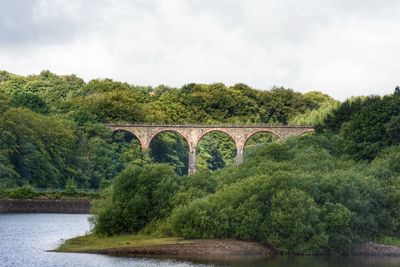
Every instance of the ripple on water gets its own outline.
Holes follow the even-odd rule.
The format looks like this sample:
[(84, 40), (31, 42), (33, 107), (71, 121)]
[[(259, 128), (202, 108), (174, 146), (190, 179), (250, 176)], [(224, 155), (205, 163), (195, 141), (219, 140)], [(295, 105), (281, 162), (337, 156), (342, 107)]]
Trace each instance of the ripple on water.
[(65, 239), (85, 234), (90, 230), (90, 226), (88, 222), (88, 215), (54, 214), (0, 214), (0, 266), (9, 267), (14, 266), (19, 267), (70, 266), (74, 267), (79, 266), (95, 267), (100, 266), (104, 267), (119, 266), (139, 267), (150, 266), (177, 266), (182, 267), (198, 265), (187, 262), (161, 259), (149, 259), (139, 258), (139, 259), (88, 254), (64, 253), (47, 252), (46, 250), (54, 249)]
[[(111, 267), (115, 266), (122, 267), (147, 267), (172, 266), (176, 267), (199, 266), (215, 266), (215, 264), (203, 264), (182, 260), (115, 257), (102, 255), (46, 252), (46, 250), (54, 249), (65, 239), (85, 234), (90, 230), (90, 226), (88, 222), (88, 215), (50, 214), (0, 214), (0, 267), (43, 267), (54, 266), (61, 267), (65, 266), (72, 267)], [(276, 257), (271, 259), (247, 262), (237, 262), (223, 263), (223, 265), (228, 265), (240, 267), (254, 266), (255, 267), (396, 267), (400, 266), (400, 258), (391, 257)]]

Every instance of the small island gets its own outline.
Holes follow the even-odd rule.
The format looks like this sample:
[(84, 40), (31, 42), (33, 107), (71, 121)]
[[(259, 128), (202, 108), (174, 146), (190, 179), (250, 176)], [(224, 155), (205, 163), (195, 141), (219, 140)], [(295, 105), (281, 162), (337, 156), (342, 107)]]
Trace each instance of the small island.
[[(136, 257), (153, 257), (162, 256), (167, 258), (199, 260), (202, 261), (214, 260), (221, 261), (243, 261), (259, 259), (264, 259), (279, 255), (276, 250), (263, 244), (256, 242), (222, 239), (199, 239), (167, 238), (157, 238), (149, 236), (137, 235), (124, 235), (108, 237), (91, 234), (66, 240), (60, 247), (52, 251), (56, 252), (83, 253), (103, 254), (113, 256)], [(372, 242), (368, 242), (355, 246), (353, 250), (349, 252), (349, 255), (356, 256), (393, 256), (400, 257), (400, 240), (389, 239), (379, 241), (387, 244)], [(331, 252), (331, 255), (338, 255), (338, 253)]]
[(52, 251), (59, 252), (88, 253), (101, 254), (115, 256), (144, 257), (142, 256), (153, 257), (162, 256), (172, 258), (182, 259), (186, 258), (199, 260), (238, 261), (249, 259), (262, 259), (276, 255), (275, 251), (262, 244), (255, 242), (233, 240), (203, 239), (190, 240), (179, 238), (153, 238), (148, 236), (132, 235), (126, 235), (110, 237), (100, 237), (93, 235), (89, 235), (71, 239), (62, 244), (60, 247)]

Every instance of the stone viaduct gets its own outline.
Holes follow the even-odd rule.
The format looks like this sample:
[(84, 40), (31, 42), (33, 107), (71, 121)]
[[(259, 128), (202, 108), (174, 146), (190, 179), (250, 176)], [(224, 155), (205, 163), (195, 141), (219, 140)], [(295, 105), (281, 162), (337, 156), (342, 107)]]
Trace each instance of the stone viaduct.
[(189, 168), (188, 173), (192, 174), (196, 172), (197, 165), (196, 158), (196, 148), (198, 143), (205, 134), (212, 132), (221, 132), (225, 133), (231, 137), (235, 143), (237, 148), (236, 163), (240, 165), (243, 161), (243, 153), (244, 147), (248, 139), (257, 133), (266, 132), (273, 134), (280, 140), (284, 140), (290, 137), (304, 134), (305, 133), (314, 132), (314, 128), (309, 126), (267, 126), (263, 125), (259, 126), (228, 126), (214, 125), (210, 126), (206, 125), (162, 125), (118, 124), (108, 124), (112, 131), (124, 131), (132, 133), (139, 141), (143, 151), (147, 151), (150, 145), (151, 140), (158, 134), (162, 132), (174, 132), (179, 134), (187, 141), (189, 148)]

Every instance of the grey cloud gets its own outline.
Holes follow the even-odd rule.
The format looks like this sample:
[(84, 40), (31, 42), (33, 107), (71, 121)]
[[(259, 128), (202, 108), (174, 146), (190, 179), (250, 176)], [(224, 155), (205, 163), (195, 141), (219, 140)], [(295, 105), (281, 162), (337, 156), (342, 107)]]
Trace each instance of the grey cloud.
[(237, 0), (226, 0), (214, 1), (192, 0), (186, 1), (189, 13), (198, 16), (205, 15), (214, 17), (222, 23), (229, 27), (236, 27), (242, 24), (245, 19), (243, 5), (243, 1)]
[(56, 72), (74, 72), (85, 78), (109, 77), (135, 83), (156, 85), (161, 82), (175, 87), (190, 82), (223, 82), (229, 84), (243, 82), (258, 88), (269, 88), (273, 85), (287, 86), (302, 91), (327, 88), (329, 94), (342, 99), (352, 94), (362, 94), (390, 92), (399, 81), (400, 66), (395, 61), (400, 55), (400, 1), (394, 0), (176, 0), (0, 0), (0, 60), (2, 68), (22, 74), (37, 72), (43, 69), (50, 69)]
[(96, 14), (96, 8), (105, 6), (105, 1), (96, 1), (96, 5), (92, 5), (89, 1), (80, 0), (62, 1), (58, 0), (54, 1), (50, 0), (2, 0), (0, 3), (0, 46), (27, 46), (37, 44), (57, 44), (70, 41), (79, 34), (86, 31), (95, 22), (102, 19), (101, 14)]
[(4, 44), (5, 43), (12, 44), (22, 42), (27, 39), (32, 38), (33, 23), (33, 11), (37, 1), (24, 0), (18, 1), (0, 1), (0, 42)]

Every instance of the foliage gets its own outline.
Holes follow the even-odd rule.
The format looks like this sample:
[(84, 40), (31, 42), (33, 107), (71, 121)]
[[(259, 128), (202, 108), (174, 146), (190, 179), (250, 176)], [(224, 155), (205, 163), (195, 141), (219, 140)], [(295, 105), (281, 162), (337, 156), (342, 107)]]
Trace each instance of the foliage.
[(0, 145), (3, 149), (3, 159), (6, 165), (6, 173), (2, 174), (6, 177), (16, 179), (18, 183), (22, 185), (23, 181), (18, 179), (22, 177), (33, 185), (39, 187), (56, 187), (64, 184), (67, 177), (74, 175), (74, 169), (71, 163), (73, 158), (73, 147), (75, 140), (72, 129), (68, 127), (68, 123), (60, 119), (56, 120), (50, 117), (43, 116), (26, 109), (16, 108), (10, 108), (0, 116), (0, 128), (1, 134)]
[(77, 186), (75, 180), (71, 179), (68, 179), (66, 182), (65, 188), (65, 192), (68, 194), (72, 194), (76, 193)]
[(167, 215), (171, 208), (171, 201), (177, 189), (177, 176), (171, 167), (167, 165), (157, 164), (152, 165), (147, 165), (143, 167), (132, 166), (127, 168), (115, 179), (111, 193), (106, 199), (108, 199), (98, 211), (98, 215), (95, 219), (95, 226), (94, 231), (98, 233), (104, 233), (110, 235), (124, 233), (135, 233), (141, 229), (147, 224), (154, 220), (159, 219)]
[[(364, 240), (372, 240), (382, 235), (393, 235), (399, 231), (399, 221), (400, 185), (398, 165), (399, 150), (396, 146), (384, 152), (370, 166), (363, 162), (357, 163), (351, 160), (337, 158), (329, 152), (330, 140), (322, 136), (303, 136), (284, 143), (274, 143), (257, 147), (243, 165), (228, 167), (216, 172), (199, 173), (184, 179), (175, 178), (175, 184), (171, 187), (167, 186), (171, 193), (162, 199), (170, 202), (158, 216), (143, 216), (144, 220), (140, 223), (127, 218), (134, 218), (146, 209), (136, 201), (140, 197), (142, 203), (147, 203), (141, 198), (142, 194), (129, 190), (130, 186), (119, 187), (118, 192), (114, 187), (108, 197), (123, 195), (126, 200), (118, 202), (104, 197), (105, 205), (117, 205), (102, 209), (97, 216), (98, 221), (102, 219), (110, 223), (105, 228), (96, 228), (98, 233), (114, 234), (143, 232), (177, 236), (188, 238), (232, 238), (244, 240), (253, 240), (267, 243), (283, 253), (313, 254), (329, 251), (349, 252), (355, 244)], [(114, 212), (121, 208), (126, 209), (131, 201), (135, 216), (119, 216)], [(149, 183), (134, 182), (145, 192), (156, 190), (159, 186)], [(159, 205), (153, 205), (153, 210), (159, 210)], [(121, 222), (115, 220), (120, 217)]]
[(316, 127), (317, 133), (323, 133), (332, 137), (335, 141), (336, 153), (350, 157), (356, 160), (366, 160), (371, 161), (383, 150), (388, 147), (399, 143), (400, 125), (400, 95), (396, 93), (382, 97), (377, 96), (349, 99), (343, 103), (329, 115), (325, 119), (325, 120)]
[(170, 132), (163, 132), (156, 135), (150, 144), (150, 154), (154, 161), (154, 162), (165, 163), (169, 163), (174, 167), (177, 174), (182, 175), (187, 175), (188, 171), (188, 160), (189, 148), (187, 142), (183, 137), (178, 134)]
[[(276, 87), (269, 91), (261, 91), (242, 84), (227, 86), (221, 83), (209, 84), (188, 84), (180, 88), (173, 88), (162, 85), (154, 88), (133, 85), (108, 79), (97, 79), (86, 82), (75, 75), (57, 75), (45, 69), (39, 75), (19, 76), (4, 71), (0, 72), (0, 127), (2, 131), (0, 139), (0, 183), (11, 186), (23, 184), (27, 182), (36, 187), (63, 187), (68, 178), (75, 179), (78, 188), (97, 188), (101, 185), (110, 184), (111, 180), (126, 167), (133, 164), (142, 165), (152, 161), (170, 163), (179, 175), (187, 175), (188, 159), (188, 151), (186, 141), (173, 135), (160, 135), (153, 140), (149, 154), (143, 156), (135, 138), (127, 138), (112, 134), (101, 124), (110, 122), (151, 123), (200, 123), (209, 124), (228, 123), (249, 124), (258, 123), (285, 124), (302, 115), (306, 116), (319, 108), (326, 102), (332, 101), (330, 97), (318, 92), (302, 94), (286, 88)], [(198, 147), (198, 165), (200, 170), (217, 170), (235, 163), (235, 145), (228, 137), (211, 132), (204, 137)], [(388, 126), (395, 135), (396, 129)]]
[(382, 244), (393, 246), (397, 246), (400, 247), (400, 238), (398, 237), (394, 237), (384, 236), (380, 238), (377, 241)]
[(320, 103), (320, 106), (316, 109), (308, 110), (303, 113), (298, 115), (291, 119), (290, 124), (297, 125), (315, 125), (323, 123), (326, 118), (336, 109), (339, 107), (339, 102), (336, 101), (332, 99), (330, 99), (330, 100), (326, 102)]
[(98, 199), (100, 195), (96, 192), (84, 192), (77, 190), (74, 192), (68, 192), (61, 189), (46, 189), (44, 192), (43, 189), (36, 189), (28, 185), (24, 185), (20, 187), (10, 188), (4, 188), (0, 187), (0, 199), (42, 199), (40, 200), (47, 199)]
[(361, 109), (363, 102), (363, 98), (358, 97), (356, 98), (349, 99), (342, 103), (341, 103), (339, 107), (335, 109), (325, 118), (323, 122), (317, 124), (316, 129), (318, 133), (325, 132), (330, 132), (336, 134), (340, 132), (341, 127), (343, 123), (347, 122)]
[[(25, 77), (0, 71), (0, 194), (20, 198), (42, 197), (42, 193), (35, 192), (30, 186), (45, 188), (66, 188), (67, 193), (49, 194), (45, 197), (76, 197), (80, 188), (103, 188), (102, 197), (95, 206), (94, 232), (110, 235), (123, 233), (154, 232), (191, 238), (232, 238), (264, 242), (284, 253), (310, 254), (331, 251), (349, 251), (353, 245), (364, 240), (373, 240), (383, 236), (397, 236), (400, 231), (400, 98), (398, 87), (393, 94), (382, 97), (373, 96), (353, 98), (340, 103), (320, 92), (299, 93), (287, 88), (275, 87), (268, 91), (254, 89), (244, 84), (228, 86), (221, 83), (207, 84), (188, 84), (179, 89), (162, 85), (154, 88), (137, 86), (108, 79), (99, 79), (86, 82), (74, 75), (60, 76), (47, 71)], [(132, 134), (125, 132), (112, 133), (104, 124), (116, 122), (217, 124), (221, 123), (250, 125), (255, 123), (316, 125), (317, 136), (305, 136), (282, 142), (272, 142), (276, 139), (267, 133), (255, 136), (247, 143), (245, 165), (234, 166), (236, 146), (228, 136), (217, 133), (205, 134), (197, 148), (199, 173), (189, 177), (180, 177), (187, 173), (188, 147), (186, 140), (176, 134), (162, 133), (152, 140), (148, 154), (142, 154), (139, 142)], [(159, 161), (170, 165), (152, 164)]]
[(301, 253), (315, 253), (320, 251), (327, 243), (327, 235), (323, 230), (323, 224), (320, 218), (320, 209), (314, 199), (304, 191), (297, 189), (279, 190), (271, 197), (270, 216), (268, 221), (266, 235), (265, 239), (272, 245), (279, 248), (284, 252)]
[(28, 108), (38, 113), (46, 114), (50, 111), (47, 104), (42, 97), (32, 93), (22, 93), (14, 96), (11, 103), (15, 106), (18, 107), (23, 107)]
[(35, 197), (35, 196), (39, 194), (29, 185), (24, 185), (22, 186), (17, 188), (13, 190), (7, 192), (6, 196), (7, 198), (16, 199), (27, 199)]
[(350, 160), (337, 159), (326, 150), (327, 143), (319, 137), (304, 136), (290, 141), (284, 144), (273, 144), (261, 147), (240, 167), (227, 168), (214, 174), (218, 183), (216, 192), (193, 200), (189, 203), (178, 205), (173, 210), (168, 220), (170, 227), (169, 232), (189, 238), (234, 238), (248, 240), (257, 240), (272, 245), (282, 252), (306, 254), (332, 250), (347, 252), (357, 243), (363, 240), (370, 240), (384, 233), (390, 235), (397, 233), (400, 216), (398, 212), (400, 185), (397, 171), (387, 174), (391, 179), (382, 180), (378, 177), (374, 178), (375, 168), (366, 168), (364, 163), (356, 163)]
[(198, 170), (217, 170), (230, 165), (234, 164), (235, 160), (236, 152), (236, 145), (232, 138), (225, 133), (217, 132), (212, 132), (204, 135), (200, 140), (198, 144), (197, 151), (197, 162)]

